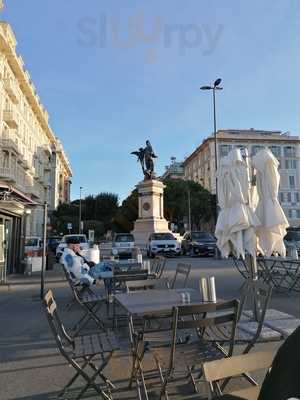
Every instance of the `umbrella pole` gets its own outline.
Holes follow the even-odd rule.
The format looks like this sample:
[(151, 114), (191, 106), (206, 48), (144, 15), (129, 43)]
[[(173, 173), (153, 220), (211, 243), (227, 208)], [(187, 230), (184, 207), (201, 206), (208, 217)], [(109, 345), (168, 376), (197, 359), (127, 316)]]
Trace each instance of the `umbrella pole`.
[[(249, 278), (248, 279), (252, 282), (257, 281), (258, 279), (257, 266), (257, 262), (256, 258), (249, 254), (246, 255), (246, 260), (245, 260), (248, 267), (249, 274)], [(259, 311), (259, 305), (257, 300), (257, 296), (255, 288), (255, 285), (251, 285), (252, 291), (251, 289), (251, 294), (249, 294), (249, 300), (250, 300), (254, 318), (255, 321), (258, 321)]]
[[(257, 258), (251, 255), (249, 256), (250, 272), (250, 277), (251, 281), (257, 281), (258, 279), (257, 260)], [(259, 313), (259, 307), (256, 290), (255, 291), (255, 286), (253, 286), (253, 313), (255, 321), (258, 321)]]
[(251, 254), (250, 257), (250, 268), (251, 280), (256, 281), (258, 278), (257, 261), (256, 257), (253, 257)]

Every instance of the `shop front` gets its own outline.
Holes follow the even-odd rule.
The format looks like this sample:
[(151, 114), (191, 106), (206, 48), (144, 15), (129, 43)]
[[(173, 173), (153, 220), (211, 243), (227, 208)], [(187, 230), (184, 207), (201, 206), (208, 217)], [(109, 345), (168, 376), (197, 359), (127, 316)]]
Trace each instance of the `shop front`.
[(22, 260), (24, 256), (25, 225), (26, 219), (26, 208), (36, 205), (32, 200), (17, 190), (0, 187), (0, 283), (5, 283), (8, 275), (18, 273), (23, 273), (23, 269)]

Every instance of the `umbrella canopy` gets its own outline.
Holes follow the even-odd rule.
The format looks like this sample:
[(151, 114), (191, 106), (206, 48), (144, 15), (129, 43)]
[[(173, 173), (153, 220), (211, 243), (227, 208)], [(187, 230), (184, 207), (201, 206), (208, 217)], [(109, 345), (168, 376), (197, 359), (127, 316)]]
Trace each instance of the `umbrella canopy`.
[(272, 153), (272, 152), (267, 149), (263, 149), (256, 154), (252, 159), (252, 165), (256, 170), (256, 183), (259, 198), (255, 213), (261, 222), (261, 226), (257, 229), (258, 245), (262, 253), (268, 257), (274, 253), (278, 253), (282, 256), (286, 256), (286, 250), (283, 239), (286, 234), (286, 229), (289, 225), (286, 217), (278, 201), (278, 193), (280, 180), (280, 176), (278, 170), (279, 162)]
[(247, 164), (242, 157), (240, 149), (233, 149), (228, 155), (221, 160), (220, 167), (218, 173), (218, 199), (221, 210), (218, 217), (215, 234), (217, 238), (217, 245), (224, 257), (228, 257), (232, 251), (236, 257), (245, 257), (245, 250), (254, 257), (256, 256), (256, 230), (260, 222), (250, 205), (250, 193), (249, 170)]

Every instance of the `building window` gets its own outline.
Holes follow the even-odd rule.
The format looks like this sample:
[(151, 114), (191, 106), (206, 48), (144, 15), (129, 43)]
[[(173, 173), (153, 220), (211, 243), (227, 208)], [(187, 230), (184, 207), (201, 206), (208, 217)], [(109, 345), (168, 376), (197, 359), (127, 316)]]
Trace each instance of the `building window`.
[(220, 145), (219, 147), (220, 157), (224, 157), (227, 156), (231, 149), (231, 146), (229, 145)]
[(269, 148), (271, 152), (272, 152), (274, 156), (278, 158), (279, 157), (281, 157), (281, 147), (279, 146), (270, 146)]
[(244, 151), (249, 148), (246, 147), (248, 146), (242, 145), (237, 145), (236, 148), (240, 149), (243, 154), (243, 150)]
[(280, 192), (279, 197), (280, 195), (280, 202), (283, 203), (285, 202), (284, 193)]
[(289, 184), (290, 188), (295, 188), (295, 176), (289, 176)]
[(288, 146), (284, 147), (284, 156), (287, 157), (295, 157), (296, 155), (296, 150), (294, 146)]
[(287, 194), (287, 202), (290, 203), (291, 203), (291, 194), (289, 191)]
[(295, 202), (300, 202), (300, 196), (299, 192), (295, 192), (297, 193), (294, 193)]
[(254, 145), (256, 146), (252, 146), (252, 156), (256, 155), (259, 151), (264, 149), (264, 147), (260, 145)]
[(299, 219), (300, 219), (300, 209), (297, 209), (296, 212), (296, 218)]
[(291, 218), (289, 219), (293, 218), (293, 213), (291, 209), (289, 209), (288, 212), (288, 218)]
[(285, 168), (288, 169), (296, 169), (297, 163), (295, 159), (286, 159), (285, 162)]

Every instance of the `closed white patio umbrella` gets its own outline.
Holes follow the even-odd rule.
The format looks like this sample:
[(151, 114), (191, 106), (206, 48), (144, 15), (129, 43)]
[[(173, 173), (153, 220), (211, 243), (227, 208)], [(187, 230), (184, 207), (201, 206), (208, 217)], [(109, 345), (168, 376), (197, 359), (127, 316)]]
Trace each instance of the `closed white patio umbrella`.
[(261, 222), (261, 226), (257, 228), (258, 246), (262, 254), (269, 257), (274, 253), (277, 253), (284, 257), (286, 254), (286, 250), (283, 239), (286, 234), (286, 229), (289, 225), (286, 217), (278, 201), (278, 193), (280, 180), (280, 176), (278, 170), (279, 162), (269, 149), (263, 149), (256, 154), (252, 159), (252, 165), (256, 170), (256, 183), (258, 195), (259, 198), (255, 213)]
[(228, 257), (231, 252), (238, 258), (240, 257), (245, 258), (245, 250), (255, 258), (256, 256), (256, 231), (260, 223), (251, 206), (250, 192), (249, 169), (241, 154), (240, 149), (234, 149), (221, 161), (218, 173), (218, 191), (219, 203), (221, 210), (218, 217), (215, 233), (218, 247), (224, 257)]

